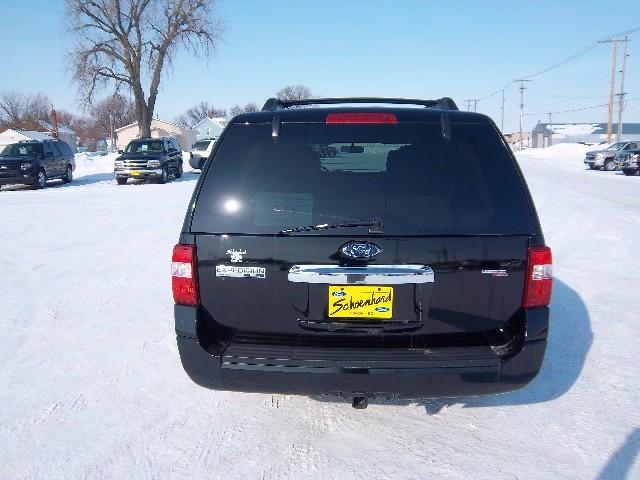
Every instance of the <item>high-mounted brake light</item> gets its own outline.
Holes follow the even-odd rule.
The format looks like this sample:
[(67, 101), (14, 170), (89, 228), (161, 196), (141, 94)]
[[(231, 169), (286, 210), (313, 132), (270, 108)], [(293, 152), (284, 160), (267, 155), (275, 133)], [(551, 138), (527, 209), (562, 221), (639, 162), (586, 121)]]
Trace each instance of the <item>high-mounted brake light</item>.
[(326, 124), (397, 124), (398, 122), (396, 115), (392, 113), (370, 113), (360, 112), (358, 113), (332, 113), (326, 116)]
[(176, 304), (195, 306), (199, 303), (196, 263), (196, 245), (185, 245), (179, 244), (174, 246), (171, 265), (172, 287), (174, 300)]
[(545, 307), (549, 305), (551, 299), (552, 287), (552, 253), (549, 247), (544, 246), (542, 247), (530, 247), (528, 251), (527, 272), (523, 302), (523, 308)]

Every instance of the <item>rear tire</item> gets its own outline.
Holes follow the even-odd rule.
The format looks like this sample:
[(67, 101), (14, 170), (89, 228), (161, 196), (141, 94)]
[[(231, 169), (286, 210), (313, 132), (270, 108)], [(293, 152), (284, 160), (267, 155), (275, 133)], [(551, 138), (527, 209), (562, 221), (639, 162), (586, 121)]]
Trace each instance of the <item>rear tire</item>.
[(127, 182), (128, 178), (116, 178), (116, 181), (118, 185), (125, 185)]
[(202, 171), (206, 160), (205, 159), (201, 159), (198, 164), (198, 168), (201, 172)]
[(183, 173), (183, 170), (182, 163), (180, 162), (177, 167), (176, 171), (175, 178), (181, 178)]
[(636, 168), (623, 168), (622, 172), (623, 170), (624, 175), (629, 176), (635, 176), (638, 171), (638, 169)]
[(603, 169), (603, 170), (608, 171), (614, 171), (615, 169), (615, 164), (613, 160), (607, 160), (604, 162)]
[(71, 165), (67, 165), (66, 171), (62, 178), (63, 182), (68, 184), (69, 183), (73, 180), (73, 169)]
[(597, 166), (593, 164), (589, 164), (589, 169), (594, 170), (598, 170), (602, 167)]
[(44, 189), (46, 186), (46, 179), (47, 179), (45, 170), (43, 169), (39, 169), (37, 173), (36, 177), (32, 186), (35, 189)]

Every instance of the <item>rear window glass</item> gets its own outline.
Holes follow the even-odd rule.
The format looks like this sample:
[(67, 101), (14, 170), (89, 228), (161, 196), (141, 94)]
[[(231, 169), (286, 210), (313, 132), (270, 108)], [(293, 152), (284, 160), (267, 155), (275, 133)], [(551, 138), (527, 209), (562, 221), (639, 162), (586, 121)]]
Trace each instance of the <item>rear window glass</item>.
[(197, 141), (193, 146), (193, 150), (197, 150), (202, 151), (207, 150), (211, 142), (209, 141)]
[(60, 149), (57, 144), (58, 143), (52, 142), (50, 144), (51, 148), (54, 153), (55, 156), (62, 156), (62, 153)]
[[(416, 123), (393, 125), (336, 125), (283, 123), (277, 142), (271, 137), (271, 125), (235, 124), (224, 138), (203, 181), (192, 220), (191, 230), (195, 232), (272, 234), (284, 229), (300, 226), (349, 222), (380, 217), (384, 224), (384, 233), (394, 235), (467, 234), (530, 234), (533, 228), (526, 191), (514, 163), (493, 127), (488, 124), (451, 124), (451, 140), (443, 140), (441, 124)], [(301, 235), (344, 235), (346, 230), (324, 230), (301, 233)], [(367, 227), (348, 229), (351, 234), (367, 234)]]
[(61, 142), (58, 143), (58, 147), (59, 147), (63, 154), (63, 155), (67, 156), (72, 155), (71, 149), (67, 143), (61, 141)]

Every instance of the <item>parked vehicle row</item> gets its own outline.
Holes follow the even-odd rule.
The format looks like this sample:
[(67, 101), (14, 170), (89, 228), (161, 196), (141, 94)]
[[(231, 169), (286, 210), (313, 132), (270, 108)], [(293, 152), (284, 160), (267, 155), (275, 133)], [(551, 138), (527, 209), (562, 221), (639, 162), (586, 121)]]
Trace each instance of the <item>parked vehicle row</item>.
[(622, 170), (625, 175), (630, 176), (636, 175), (640, 170), (640, 148), (635, 150), (629, 151), (627, 155), (626, 155), (622, 164)]
[(28, 140), (7, 145), (0, 153), (0, 185), (29, 185), (37, 189), (45, 188), (48, 180), (60, 179), (65, 183), (71, 183), (75, 166), (75, 159), (71, 149), (68, 144), (60, 140), (46, 140), (42, 141)]
[(632, 152), (636, 151), (640, 149), (640, 141), (627, 141), (625, 142), (616, 142), (603, 149), (591, 151), (587, 152), (585, 157), (584, 162), (591, 170), (598, 170), (612, 171), (622, 169), (627, 157), (631, 156)]

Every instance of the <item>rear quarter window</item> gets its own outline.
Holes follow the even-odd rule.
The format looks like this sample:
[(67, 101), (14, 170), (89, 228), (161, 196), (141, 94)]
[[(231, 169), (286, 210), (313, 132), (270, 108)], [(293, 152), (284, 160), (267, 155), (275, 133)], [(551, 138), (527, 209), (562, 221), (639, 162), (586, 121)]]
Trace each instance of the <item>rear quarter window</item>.
[[(512, 157), (493, 126), (487, 123), (463, 124), (451, 123), (451, 140), (444, 140), (440, 123), (416, 123), (392, 125), (337, 125), (284, 123), (277, 142), (271, 137), (271, 124), (234, 124), (223, 139), (201, 185), (191, 223), (193, 232), (269, 234), (297, 226), (347, 222), (375, 217), (383, 219), (385, 235), (527, 234), (536, 233), (527, 190)], [(344, 230), (325, 230), (304, 234), (343, 235)]]
[(60, 142), (58, 145), (60, 148), (64, 156), (71, 156), (72, 154), (72, 152), (68, 144), (64, 142)]

